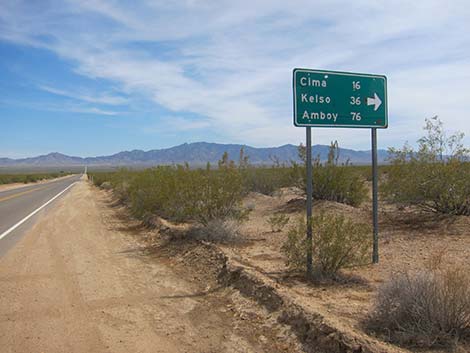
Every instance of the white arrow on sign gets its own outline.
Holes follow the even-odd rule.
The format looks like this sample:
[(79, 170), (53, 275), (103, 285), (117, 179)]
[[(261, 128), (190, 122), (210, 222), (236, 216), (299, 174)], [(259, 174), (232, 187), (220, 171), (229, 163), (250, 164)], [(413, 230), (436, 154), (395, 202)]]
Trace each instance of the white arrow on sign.
[(374, 111), (378, 111), (377, 110), (380, 106), (382, 103), (381, 99), (380, 99), (376, 93), (374, 93), (374, 97), (372, 98), (367, 98), (367, 106), (374, 105)]

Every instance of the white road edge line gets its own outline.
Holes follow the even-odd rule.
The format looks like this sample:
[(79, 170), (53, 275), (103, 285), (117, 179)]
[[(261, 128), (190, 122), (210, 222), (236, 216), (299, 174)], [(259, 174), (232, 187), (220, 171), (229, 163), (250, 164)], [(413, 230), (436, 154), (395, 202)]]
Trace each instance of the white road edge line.
[(11, 227), (0, 235), (0, 240), (6, 236), (37, 213), (41, 210), (60, 196), (70, 188), (75, 185), (78, 181), (76, 181), (70, 185), (53, 197), (51, 199), (24, 218)]

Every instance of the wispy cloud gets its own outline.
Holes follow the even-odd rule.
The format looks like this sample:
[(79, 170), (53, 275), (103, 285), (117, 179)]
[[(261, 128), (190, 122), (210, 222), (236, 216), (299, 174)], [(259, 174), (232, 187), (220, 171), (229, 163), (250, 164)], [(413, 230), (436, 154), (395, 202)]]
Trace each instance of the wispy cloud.
[(31, 109), (45, 111), (57, 112), (78, 113), (98, 115), (111, 116), (115, 116), (123, 114), (123, 112), (104, 109), (95, 106), (91, 106), (82, 104), (66, 103), (48, 103), (37, 101), (33, 101), (22, 99), (23, 100), (7, 99), (0, 99), (0, 103), (4, 105), (19, 106), (25, 107)]
[[(470, 99), (470, 8), (465, 0), (413, 2), (400, 0), (383, 2), (361, 0), (353, 2), (335, 1), (298, 1), (292, 4), (281, 1), (198, 1), (170, 2), (166, 1), (114, 2), (96, 0), (70, 1), (53, 1), (47, 6), (40, 2), (1, 2), (0, 7), (0, 38), (11, 42), (48, 49), (74, 64), (76, 72), (87, 77), (113, 82), (126, 97), (130, 94), (145, 98), (167, 111), (169, 116), (178, 116), (184, 120), (187, 113), (201, 117), (201, 121), (191, 122), (187, 127), (214, 129), (222, 127), (227, 140), (262, 145), (294, 142), (303, 138), (303, 130), (292, 127), (291, 69), (295, 67), (307, 67), (383, 73), (389, 76), (390, 108), (390, 130), (382, 133), (385, 141), (396, 144), (405, 139), (414, 140), (425, 117), (437, 114), (449, 125), (469, 133), (467, 112)], [(120, 95), (90, 95), (46, 86), (40, 88), (51, 93), (87, 102), (111, 105), (125, 104), (127, 100)], [(365, 147), (368, 142), (367, 131), (317, 130), (318, 143), (332, 139), (341, 139), (349, 146)]]
[(106, 94), (97, 94), (93, 95), (84, 93), (74, 92), (69, 91), (52, 87), (45, 85), (40, 85), (39, 88), (44, 91), (57, 95), (74, 99), (75, 100), (87, 102), (91, 103), (95, 103), (109, 105), (123, 105), (128, 103), (128, 99), (121, 96), (112, 95)]
[(158, 133), (177, 133), (187, 131), (201, 130), (209, 128), (211, 125), (210, 121), (198, 119), (190, 119), (175, 115), (174, 116), (169, 116), (159, 117), (159, 122), (148, 126), (143, 126), (142, 129), (143, 132), (151, 134)]
[(81, 107), (75, 106), (77, 107), (68, 106), (70, 107), (64, 107), (50, 108), (50, 110), (62, 111), (79, 113), (92, 114), (100, 115), (111, 116), (119, 115), (121, 113), (113, 111), (105, 110), (104, 110), (100, 108), (92, 107)]

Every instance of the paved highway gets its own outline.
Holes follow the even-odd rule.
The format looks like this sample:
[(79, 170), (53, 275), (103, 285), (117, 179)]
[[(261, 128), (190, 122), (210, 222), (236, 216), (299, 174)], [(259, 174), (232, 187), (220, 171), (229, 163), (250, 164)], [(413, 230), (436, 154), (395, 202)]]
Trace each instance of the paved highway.
[(42, 209), (44, 205), (52, 203), (56, 197), (80, 179), (82, 175), (74, 175), (69, 177), (64, 178), (54, 181), (17, 188), (0, 192), (0, 256), (2, 256), (18, 241), (25, 229), (31, 222), (31, 218)]

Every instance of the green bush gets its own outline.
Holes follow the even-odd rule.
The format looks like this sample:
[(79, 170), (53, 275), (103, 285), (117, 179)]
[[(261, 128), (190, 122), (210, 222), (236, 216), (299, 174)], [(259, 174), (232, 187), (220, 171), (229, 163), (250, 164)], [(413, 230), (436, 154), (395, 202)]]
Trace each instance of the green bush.
[[(321, 164), (319, 156), (313, 160), (312, 180), (313, 190), (313, 198), (320, 200), (327, 200), (339, 202), (355, 206), (359, 206), (367, 197), (367, 190), (365, 186), (363, 175), (363, 170), (350, 166), (348, 162), (341, 165), (339, 163), (339, 148), (337, 142), (331, 144), (328, 159), (325, 163)], [(293, 179), (297, 180), (297, 186), (303, 190), (306, 190), (306, 149), (302, 144), (299, 148), (299, 158), (305, 162), (301, 165), (294, 163), (292, 169)]]
[(273, 167), (254, 167), (250, 166), (242, 170), (243, 181), (246, 191), (258, 192), (267, 195), (272, 195), (277, 190), (284, 187), (292, 186), (294, 185), (291, 168), (281, 166)]
[(459, 340), (470, 339), (470, 275), (460, 268), (452, 268), (448, 269), (430, 269), (413, 274), (406, 273), (396, 276), (380, 288), (377, 297), (375, 306), (367, 323), (370, 329), (385, 334), (392, 342), (419, 347), (452, 346)]
[(390, 149), (391, 159), (391, 165), (382, 185), (383, 195), (390, 201), (406, 205), (415, 205), (426, 211), (459, 215), (470, 215), (470, 163), (468, 159), (469, 150), (463, 147), (462, 141), (464, 136), (462, 132), (447, 137), (444, 131), (442, 122), (436, 118), (426, 119), (425, 130), (427, 134), (418, 141), (419, 145), (418, 151), (414, 151), (410, 146), (406, 145), (401, 149)]
[(188, 191), (189, 208), (188, 213), (191, 217), (203, 224), (208, 224), (209, 221), (217, 219), (222, 220), (232, 218), (239, 220), (245, 219), (248, 215), (248, 211), (241, 208), (241, 202), (244, 195), (244, 190), (242, 177), (240, 172), (233, 164), (219, 163), (219, 168), (216, 170), (207, 169), (194, 171), (192, 180), (193, 185)]
[(39, 173), (17, 174), (0, 174), (0, 184), (21, 183), (28, 183), (35, 182), (43, 180), (52, 179), (56, 178), (70, 174), (71, 173), (57, 172), (50, 173)]
[(217, 168), (213, 169), (208, 165), (206, 169), (191, 170), (188, 165), (168, 166), (161, 166), (141, 171), (130, 171), (124, 169), (114, 173), (97, 173), (92, 175), (95, 185), (99, 186), (108, 181), (120, 200), (128, 204), (133, 214), (139, 218), (143, 218), (150, 214), (155, 214), (176, 222), (195, 221), (205, 225), (214, 220), (236, 219), (243, 220), (248, 216), (248, 211), (240, 207), (245, 191), (241, 172), (229, 158), (225, 153)]
[(129, 170), (125, 168), (122, 168), (115, 172), (102, 172), (88, 173), (89, 180), (92, 180), (94, 185), (106, 189), (112, 188), (115, 194), (121, 202), (128, 203), (130, 196), (129, 189), (132, 179), (137, 176), (139, 172), (134, 172)]
[(268, 224), (270, 225), (272, 232), (279, 232), (283, 230), (284, 228), (288, 223), (290, 219), (287, 215), (283, 214), (274, 214), (268, 218)]
[[(341, 215), (337, 216), (321, 213), (312, 217), (313, 248), (312, 249), (314, 270), (316, 274), (322, 277), (335, 277), (342, 268), (355, 266), (364, 264), (367, 260), (367, 255), (370, 250), (371, 244), (371, 234), (369, 226), (364, 224), (354, 222)], [(307, 225), (304, 218), (300, 218), (298, 222), (289, 230), (286, 240), (282, 247), (282, 251), (287, 259), (286, 263), (289, 268), (295, 270), (304, 270), (306, 266), (307, 247), (306, 236)]]

